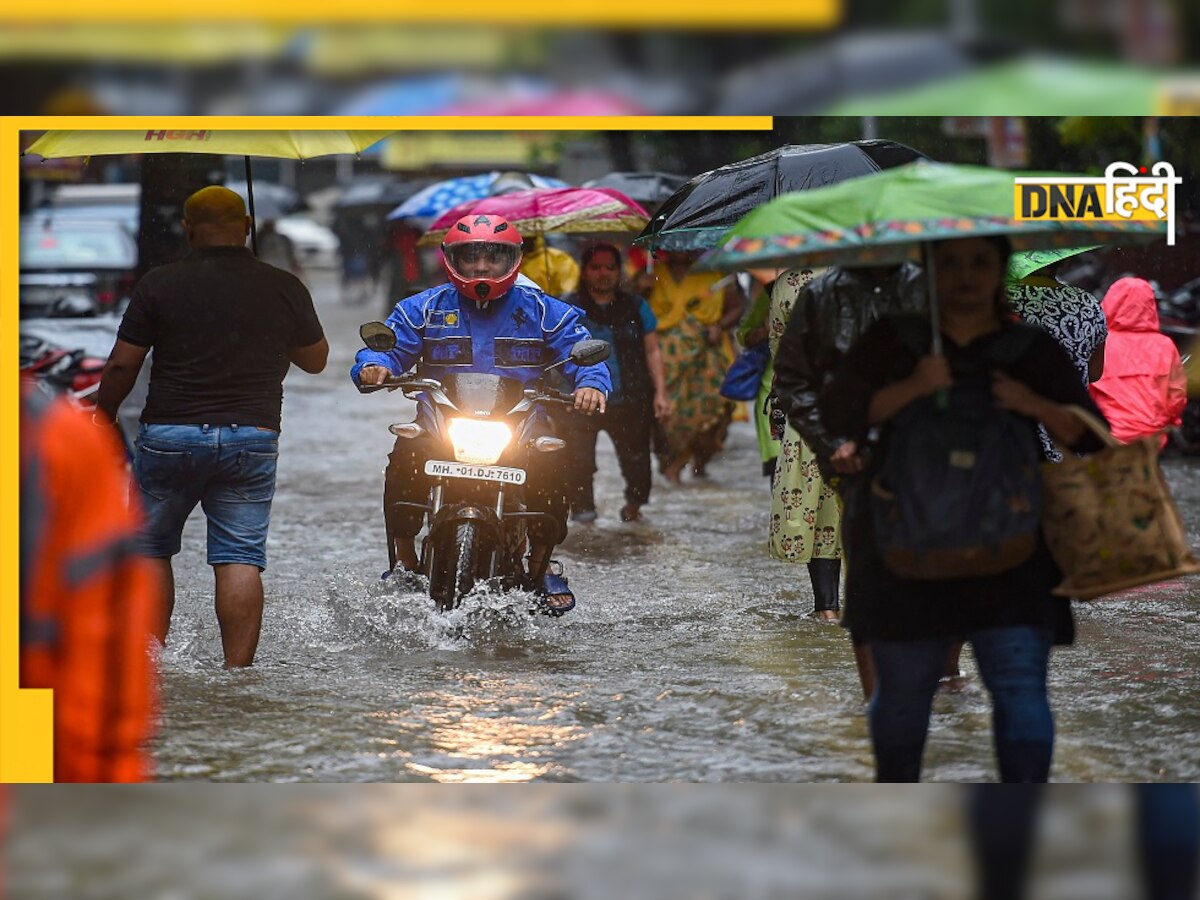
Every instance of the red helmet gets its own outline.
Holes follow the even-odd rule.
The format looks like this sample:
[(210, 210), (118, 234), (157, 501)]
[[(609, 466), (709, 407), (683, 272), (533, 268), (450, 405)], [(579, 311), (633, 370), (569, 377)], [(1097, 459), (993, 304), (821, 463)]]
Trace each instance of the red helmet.
[(522, 237), (504, 217), (484, 214), (470, 214), (457, 221), (447, 232), (442, 245), (444, 263), (451, 281), (461, 294), (480, 303), (486, 303), (504, 296), (516, 281), (521, 260)]

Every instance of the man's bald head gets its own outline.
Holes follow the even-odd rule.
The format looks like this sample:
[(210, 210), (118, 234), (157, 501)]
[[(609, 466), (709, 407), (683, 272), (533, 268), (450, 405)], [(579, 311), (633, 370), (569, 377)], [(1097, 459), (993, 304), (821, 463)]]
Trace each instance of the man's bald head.
[(202, 189), (192, 194), (184, 203), (184, 225), (190, 241), (194, 246), (214, 245), (243, 245), (250, 225), (243, 199), (235, 192), (224, 187), (214, 185)]

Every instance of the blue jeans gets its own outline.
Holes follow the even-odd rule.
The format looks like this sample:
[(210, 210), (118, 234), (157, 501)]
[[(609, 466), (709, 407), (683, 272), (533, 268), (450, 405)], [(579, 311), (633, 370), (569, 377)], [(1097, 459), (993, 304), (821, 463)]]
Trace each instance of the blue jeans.
[[(1054, 738), (1054, 725), (1047, 692), (1047, 667), (1052, 638), (1048, 631), (1033, 627), (1017, 626), (982, 630), (968, 635), (984, 682), (993, 699), (993, 731), (1001, 782), (1045, 782), (1048, 778)], [(876, 667), (876, 688), (870, 704), (869, 720), (879, 782), (918, 782), (933, 699), (953, 638), (901, 642), (871, 642), (870, 648)]]
[[(1137, 838), (1145, 900), (1194, 900), (1200, 876), (1200, 801), (1195, 784), (1134, 784), (1138, 799)], [(1040, 787), (1002, 789), (994, 785), (974, 785), (969, 795), (969, 824), (978, 878), (978, 900), (1021, 900), (1025, 897), (1034, 845), (1037, 815), (1042, 795)]]
[(278, 459), (278, 433), (262, 427), (238, 426), (142, 424), (139, 429), (133, 471), (146, 519), (139, 537), (139, 553), (154, 558), (172, 557), (180, 551), (183, 526), (198, 502), (207, 517), (207, 562), (211, 565), (236, 563), (254, 565), (261, 570), (266, 566), (266, 541)]

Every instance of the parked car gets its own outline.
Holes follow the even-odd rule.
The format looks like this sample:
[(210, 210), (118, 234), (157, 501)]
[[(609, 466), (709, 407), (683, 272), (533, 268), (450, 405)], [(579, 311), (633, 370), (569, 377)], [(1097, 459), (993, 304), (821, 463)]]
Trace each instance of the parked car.
[(339, 241), (333, 232), (328, 228), (303, 215), (292, 215), (282, 217), (275, 221), (275, 227), (278, 232), (292, 241), (299, 262), (305, 267), (326, 268), (337, 266), (339, 259)]
[(139, 221), (139, 209), (138, 205), (114, 204), (96, 204), (79, 206), (62, 206), (46, 205), (38, 208), (29, 216), (43, 222), (60, 220), (89, 221), (117, 221), (136, 241)]
[(24, 215), (19, 224), (19, 306), (21, 318), (36, 317), (86, 316), (119, 311), (128, 299), (134, 285), (137, 262), (137, 246), (134, 239), (119, 222), (108, 220), (71, 220)]
[(140, 213), (140, 184), (69, 184), (60, 186), (43, 206), (36, 210), (36, 216), (60, 219), (117, 220), (136, 238)]

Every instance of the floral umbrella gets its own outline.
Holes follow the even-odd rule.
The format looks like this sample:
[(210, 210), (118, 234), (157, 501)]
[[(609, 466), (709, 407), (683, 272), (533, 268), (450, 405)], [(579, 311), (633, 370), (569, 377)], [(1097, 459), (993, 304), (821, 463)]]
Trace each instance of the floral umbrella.
[(438, 182), (425, 188), (414, 194), (388, 214), (388, 220), (409, 218), (414, 219), (433, 219), (442, 215), (448, 210), (466, 202), (477, 201), (494, 195), (507, 183), (515, 183), (524, 179), (528, 188), (567, 187), (566, 182), (540, 175), (521, 173), (505, 173), (495, 171), (477, 175), (460, 177)]
[(423, 245), (438, 244), (457, 220), (470, 213), (489, 214), (503, 216), (525, 237), (550, 233), (638, 232), (647, 224), (650, 215), (639, 204), (617, 191), (607, 188), (566, 188), (529, 190), (463, 203), (442, 214), (421, 239)]

